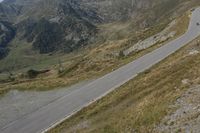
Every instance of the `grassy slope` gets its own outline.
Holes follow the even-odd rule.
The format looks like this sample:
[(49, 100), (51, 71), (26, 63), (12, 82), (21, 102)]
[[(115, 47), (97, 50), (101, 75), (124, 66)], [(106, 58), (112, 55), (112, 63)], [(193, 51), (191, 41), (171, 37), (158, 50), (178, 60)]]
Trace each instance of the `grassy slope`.
[[(149, 70), (141, 74), (137, 77), (110, 94), (86, 108), (81, 111), (48, 133), (77, 132), (85, 133), (92, 132), (103, 132), (107, 133), (120, 132), (130, 132), (135, 131), (143, 133), (144, 132), (154, 132), (154, 125), (159, 123), (159, 122), (166, 114), (170, 112), (168, 106), (175, 100), (188, 88), (192, 85), (199, 84), (200, 82), (199, 76), (200, 72), (199, 68), (200, 66), (200, 58), (199, 54), (195, 55), (188, 55), (190, 49), (200, 49), (199, 44), (198, 46), (195, 39), (191, 44), (183, 48), (176, 53), (171, 56), (157, 65), (156, 65)], [(183, 84), (182, 81), (184, 79), (189, 79), (191, 83), (187, 84)]]

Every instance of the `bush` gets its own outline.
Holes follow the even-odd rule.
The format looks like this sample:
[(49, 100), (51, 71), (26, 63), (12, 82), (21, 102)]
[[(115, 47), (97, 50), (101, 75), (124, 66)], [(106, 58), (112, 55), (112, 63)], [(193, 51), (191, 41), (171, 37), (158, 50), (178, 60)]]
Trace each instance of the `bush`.
[(44, 70), (40, 71), (31, 69), (27, 71), (27, 74), (28, 78), (35, 78), (40, 74), (45, 73), (51, 71), (49, 70)]
[(121, 58), (125, 57), (124, 52), (122, 51), (119, 52), (119, 57)]

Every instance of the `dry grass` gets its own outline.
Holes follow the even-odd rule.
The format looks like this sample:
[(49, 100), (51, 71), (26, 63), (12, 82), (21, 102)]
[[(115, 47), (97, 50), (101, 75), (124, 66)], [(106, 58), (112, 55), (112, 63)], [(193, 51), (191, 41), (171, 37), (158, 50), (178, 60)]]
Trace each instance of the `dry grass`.
[(179, 17), (176, 21), (177, 21), (175, 25), (171, 27), (171, 30), (175, 30), (176, 31), (176, 35), (178, 35), (182, 34), (186, 32), (187, 28), (184, 27), (187, 25), (189, 25), (189, 20), (191, 19), (187, 19), (191, 17), (191, 12), (189, 11), (187, 12), (183, 15)]
[[(151, 132), (155, 132), (154, 127), (166, 114), (170, 112), (168, 106), (182, 94), (189, 86), (200, 83), (200, 77), (199, 79), (200, 71), (200, 55), (188, 55), (189, 51), (194, 48), (200, 50), (199, 46), (196, 45), (196, 41), (193, 41), (190, 45), (183, 48), (168, 58), (144, 73), (142, 73), (136, 78), (132, 80), (107, 96), (86, 108), (81, 111), (72, 117), (61, 124), (48, 133), (56, 133), (81, 132), (79, 133), (98, 132), (110, 133), (117, 132), (131, 132), (135, 131), (143, 133)], [(182, 79), (188, 79), (191, 81), (189, 85), (182, 84)]]

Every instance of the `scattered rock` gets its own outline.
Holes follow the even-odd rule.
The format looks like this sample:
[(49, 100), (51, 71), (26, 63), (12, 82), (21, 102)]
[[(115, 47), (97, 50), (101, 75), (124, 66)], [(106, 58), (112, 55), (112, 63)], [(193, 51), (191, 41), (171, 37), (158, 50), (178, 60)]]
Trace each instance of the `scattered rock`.
[[(177, 100), (173, 106), (174, 108), (178, 108), (176, 111), (169, 115), (164, 118), (161, 122), (155, 129), (156, 132), (160, 132), (171, 133), (176, 132), (195, 133), (199, 133), (200, 131), (200, 90), (200, 86), (196, 86), (196, 87), (191, 88), (179, 98)], [(185, 83), (188, 83), (188, 80), (186, 79), (181, 82)]]
[(124, 55), (126, 56), (133, 52), (137, 52), (144, 49), (148, 48), (158, 43), (161, 43), (167, 41), (169, 39), (174, 37), (176, 33), (175, 31), (169, 31), (169, 30), (175, 23), (175, 21), (171, 22), (173, 23), (170, 23), (168, 27), (166, 28), (161, 32), (146, 39), (142, 41), (140, 39), (140, 41), (129, 48), (123, 51)]
[(182, 84), (186, 85), (187, 84), (188, 84), (190, 80), (188, 79), (183, 79), (182, 82)]
[(90, 124), (90, 122), (88, 121), (84, 121), (76, 125), (72, 128), (72, 131), (75, 132), (78, 130), (88, 128)]
[(195, 55), (199, 53), (199, 51), (197, 50), (191, 50), (189, 53), (189, 55)]

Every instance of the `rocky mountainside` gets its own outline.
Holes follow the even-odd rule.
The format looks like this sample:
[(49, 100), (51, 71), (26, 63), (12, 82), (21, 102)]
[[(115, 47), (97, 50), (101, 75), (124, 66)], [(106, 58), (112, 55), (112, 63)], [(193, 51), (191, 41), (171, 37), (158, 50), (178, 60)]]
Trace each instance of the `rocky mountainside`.
[(20, 14), (20, 7), (17, 6), (12, 4), (0, 3), (0, 19), (6, 21), (14, 21), (14, 20), (16, 17), (17, 16)]
[[(42, 53), (48, 53), (53, 52), (59, 50), (66, 52), (70, 52), (82, 46), (86, 45), (90, 38), (94, 37), (97, 29), (94, 24), (92, 24), (89, 20), (95, 19), (95, 22), (99, 18), (91, 18), (87, 13), (80, 9), (78, 3), (69, 1), (59, 0), (61, 1), (49, 0), (40, 0), (36, 1), (24, 0), (5, 0), (2, 4), (2, 11), (6, 13), (9, 17), (6, 19), (2, 17), (1, 20), (11, 22), (13, 27), (17, 29), (16, 36), (29, 42), (33, 44), (33, 49), (38, 50)], [(15, 21), (8, 19), (10, 16), (9, 15), (8, 12), (12, 12), (9, 14), (12, 14), (16, 12), (17, 9), (17, 17), (15, 17)], [(12, 10), (6, 7), (16, 7), (16, 10)], [(7, 45), (1, 43), (0, 45)], [(10, 41), (8, 39), (7, 43)], [(8, 38), (11, 39), (13, 38)]]
[(11, 39), (12, 40), (14, 38), (15, 34), (15, 30), (10, 23), (2, 21), (0, 21), (0, 59), (4, 58), (7, 54), (8, 54), (9, 50), (7, 47), (7, 46)]

